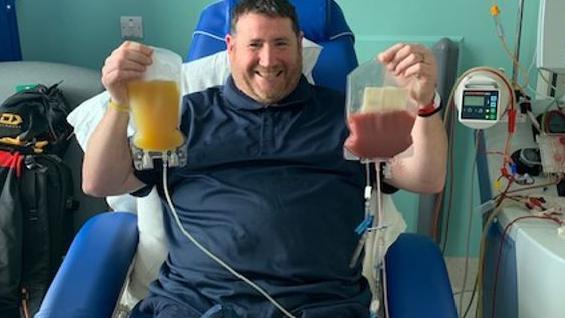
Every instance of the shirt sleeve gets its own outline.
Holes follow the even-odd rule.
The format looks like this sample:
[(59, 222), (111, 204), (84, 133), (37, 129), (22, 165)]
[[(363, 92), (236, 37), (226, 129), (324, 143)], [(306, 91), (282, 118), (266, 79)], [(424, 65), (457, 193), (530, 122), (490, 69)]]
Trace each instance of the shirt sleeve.
[(129, 194), (133, 196), (138, 197), (142, 197), (146, 196), (150, 193), (152, 189), (159, 181), (162, 175), (162, 165), (155, 165), (155, 169), (145, 170), (138, 170), (134, 168), (134, 174), (136, 178), (137, 178), (145, 184), (145, 186)]

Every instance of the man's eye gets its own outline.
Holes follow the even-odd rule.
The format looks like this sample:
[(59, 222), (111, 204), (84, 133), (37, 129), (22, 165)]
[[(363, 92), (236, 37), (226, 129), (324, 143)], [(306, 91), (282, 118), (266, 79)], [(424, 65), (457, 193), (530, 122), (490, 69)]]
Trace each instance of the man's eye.
[(260, 43), (250, 43), (249, 46), (251, 48), (256, 49), (254, 48), (258, 48), (260, 47)]

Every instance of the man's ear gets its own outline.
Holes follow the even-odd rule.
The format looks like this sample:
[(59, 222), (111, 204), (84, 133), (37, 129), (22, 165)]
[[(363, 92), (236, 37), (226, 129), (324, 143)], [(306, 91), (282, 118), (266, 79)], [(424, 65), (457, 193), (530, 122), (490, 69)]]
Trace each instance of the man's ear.
[(298, 36), (298, 48), (300, 49), (300, 53), (301, 52), (303, 48), (302, 46), (304, 35), (305, 34), (301, 31), (299, 31)]
[(233, 49), (234, 43), (234, 39), (232, 35), (228, 33), (225, 38), (226, 45), (228, 53), (232, 51)]

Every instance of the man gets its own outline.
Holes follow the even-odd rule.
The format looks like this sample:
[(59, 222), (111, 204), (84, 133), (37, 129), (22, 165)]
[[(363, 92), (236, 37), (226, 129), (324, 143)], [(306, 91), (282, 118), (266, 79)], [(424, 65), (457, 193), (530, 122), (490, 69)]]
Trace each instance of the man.
[[(364, 167), (357, 162), (343, 160), (343, 147), (348, 134), (344, 118), (344, 97), (336, 91), (309, 85), (301, 74), (301, 34), (294, 9), (286, 0), (242, 0), (232, 14), (232, 28), (226, 38), (232, 74), (225, 85), (185, 96), (180, 129), (187, 135), (189, 165), (169, 171), (168, 187), (182, 226), (207, 248), (234, 269), (252, 280), (295, 317), (367, 317), (371, 295), (367, 283), (361, 275), (361, 264), (350, 269), (349, 262), (358, 240), (353, 230), (363, 218)], [(183, 235), (167, 208), (165, 223), (170, 252), (157, 280), (150, 286), (150, 294), (134, 311), (132, 317), (282, 317), (281, 311), (263, 296), (210, 259)], [(134, 171), (126, 134), (128, 114), (122, 110), (128, 105), (127, 83), (140, 78), (151, 61), (151, 49), (137, 43), (126, 42), (113, 52), (102, 69), (102, 81), (111, 96), (110, 107), (89, 141), (84, 161), (83, 188), (86, 193), (101, 196), (131, 192), (142, 196), (150, 186), (156, 185), (163, 198), (160, 172)], [(413, 129), (395, 137), (404, 140), (411, 132), (414, 148), (412, 156), (395, 161), (391, 168), (393, 177), (385, 181), (391, 186), (418, 192), (436, 192), (442, 189), (445, 175), (446, 137), (438, 114), (417, 118)], [(378, 56), (379, 60), (403, 82), (421, 108), (427, 110), (433, 101), (436, 78), (435, 61), (430, 51), (421, 46), (397, 44)]]

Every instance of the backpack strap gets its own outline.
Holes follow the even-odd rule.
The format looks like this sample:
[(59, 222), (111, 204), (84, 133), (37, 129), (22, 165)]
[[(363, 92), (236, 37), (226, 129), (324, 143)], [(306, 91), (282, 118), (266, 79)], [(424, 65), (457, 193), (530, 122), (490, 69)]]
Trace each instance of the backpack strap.
[(37, 219), (38, 215), (38, 200), (36, 196), (37, 190), (37, 174), (36, 169), (33, 169), (37, 164), (34, 159), (31, 155), (26, 155), (24, 160), (25, 170), (27, 170), (23, 174), (20, 190), (23, 202), (26, 202), (28, 207), (28, 214), (29, 220)]

